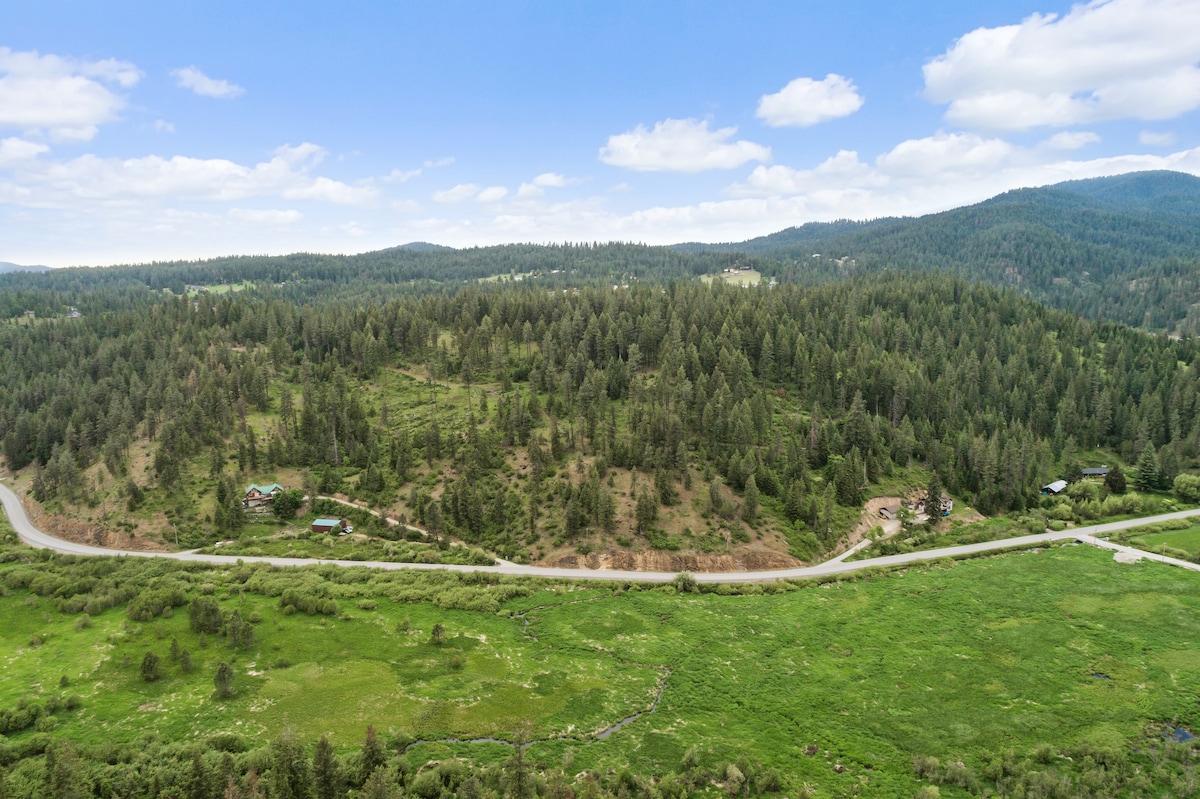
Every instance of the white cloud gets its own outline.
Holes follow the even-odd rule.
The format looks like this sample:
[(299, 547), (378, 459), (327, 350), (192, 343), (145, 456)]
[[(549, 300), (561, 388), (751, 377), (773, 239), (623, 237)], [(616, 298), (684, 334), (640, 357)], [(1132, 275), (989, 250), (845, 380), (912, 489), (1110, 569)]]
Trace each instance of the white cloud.
[(213, 79), (194, 66), (174, 70), (170, 73), (176, 80), (176, 85), (190, 90), (199, 95), (216, 98), (230, 98), (238, 96), (244, 93), (244, 88), (222, 79)]
[(826, 187), (855, 185), (865, 182), (877, 182), (869, 166), (860, 161), (856, 152), (843, 150), (812, 169), (795, 169), (780, 165), (756, 167), (744, 184), (738, 184), (730, 189), (733, 194), (745, 196), (776, 196), (802, 193)]
[(864, 101), (852, 81), (838, 74), (830, 73), (821, 81), (806, 77), (795, 78), (776, 94), (763, 95), (760, 99), (756, 116), (772, 127), (790, 126), (806, 127), (852, 114), (862, 107)]
[(453, 164), (456, 160), (452, 157), (433, 160), (426, 160), (421, 167), (407, 170), (394, 169), (387, 175), (380, 179), (386, 183), (406, 183), (415, 178), (423, 174), (424, 170), (438, 168)]
[(383, 182), (394, 183), (405, 183), (421, 175), (423, 169), (418, 168), (410, 170), (404, 170), (394, 169), (387, 175), (382, 178)]
[(449, 189), (436, 192), (432, 195), (432, 199), (436, 202), (446, 204), (458, 203), (477, 196), (482, 189), (476, 184), (469, 183), (465, 184), (459, 184)]
[(1013, 145), (1001, 139), (988, 139), (972, 134), (951, 134), (939, 133), (934, 136), (904, 141), (877, 159), (876, 165), (889, 176), (922, 177), (944, 176), (950, 174), (985, 175), (1003, 166), (1016, 149)]
[(1057, 150), (1075, 150), (1100, 141), (1100, 136), (1093, 132), (1087, 131), (1070, 132), (1064, 131), (1053, 135), (1043, 142), (1043, 146)]
[(770, 159), (770, 148), (745, 140), (729, 141), (737, 133), (735, 126), (709, 131), (708, 122), (692, 119), (668, 119), (656, 124), (651, 131), (639, 124), (633, 131), (610, 136), (606, 145), (599, 152), (600, 160), (610, 165), (638, 171), (668, 171), (694, 173), (714, 169), (730, 169), (751, 161), (763, 162)]
[(22, 171), (21, 182), (25, 192), (23, 204), (58, 207), (87, 202), (131, 202), (139, 200), (172, 201), (235, 201), (250, 197), (275, 197), (316, 201), (344, 205), (370, 205), (377, 199), (378, 190), (371, 186), (353, 186), (309, 173), (326, 155), (319, 146), (307, 144), (279, 147), (271, 159), (249, 166), (222, 159), (200, 159), (183, 156), (164, 158), (155, 155), (128, 159), (104, 158), (89, 154), (71, 160), (45, 163)]
[(547, 188), (564, 188), (572, 182), (563, 175), (558, 173), (546, 172), (535, 177), (530, 181), (521, 183), (515, 196), (519, 199), (528, 199), (542, 196)]
[(492, 203), (497, 202), (505, 197), (508, 193), (507, 187), (499, 186), (492, 186), (479, 191), (475, 198), (478, 202), (485, 203)]
[(948, 105), (946, 121), (972, 128), (996, 130), (1022, 130), (1043, 126), (1065, 126), (1124, 118), (1169, 119), (1200, 106), (1200, 35), (1200, 4), (1192, 0), (1097, 0), (1074, 6), (1065, 16), (1035, 14), (1016, 25), (977, 29), (959, 38), (947, 52), (924, 65), (927, 99)]
[[(1011, 189), (1146, 170), (1176, 170), (1200, 176), (1200, 147), (1163, 156), (1132, 154), (1077, 161), (1064, 157), (1065, 148), (1091, 143), (1092, 133), (1063, 134), (1031, 147), (1020, 147), (1006, 141), (969, 134), (941, 134), (902, 142), (870, 163), (862, 162), (855, 153), (844, 151), (811, 169), (793, 169), (785, 166), (757, 167), (745, 182), (729, 187), (735, 198), (756, 198), (762, 215), (759, 227), (747, 235), (758, 235), (805, 222), (847, 218), (860, 219), (896, 215), (919, 215), (971, 204)], [(686, 213), (677, 209), (659, 209), (654, 213), (667, 225), (684, 220), (689, 225), (697, 207), (689, 205)], [(716, 204), (730, 213), (725, 229), (732, 229), (748, 207), (743, 199)], [(717, 227), (705, 241), (738, 239), (715, 239)]]
[(95, 136), (99, 125), (114, 120), (125, 104), (125, 98), (110, 87), (130, 88), (140, 79), (141, 73), (131, 64), (114, 60), (87, 61), (0, 48), (0, 128), (14, 128), (31, 132), (46, 132), (57, 140), (86, 141)]
[(236, 220), (273, 227), (285, 227), (300, 222), (304, 216), (299, 211), (292, 209), (283, 210), (269, 209), (256, 209), (234, 208), (227, 213), (229, 217)]
[(156, 133), (175, 133), (175, 128), (174, 124), (160, 119), (155, 121), (154, 128)]
[(1176, 135), (1171, 132), (1158, 132), (1146, 130), (1139, 133), (1138, 139), (1141, 144), (1149, 146), (1169, 146), (1174, 144), (1176, 140)]
[(552, 187), (559, 188), (567, 186), (569, 182), (563, 174), (547, 172), (537, 176), (531, 181), (533, 185), (541, 187)]
[(18, 138), (0, 139), (0, 166), (18, 162), (27, 161), (35, 158), (40, 154), (49, 150), (48, 146)]

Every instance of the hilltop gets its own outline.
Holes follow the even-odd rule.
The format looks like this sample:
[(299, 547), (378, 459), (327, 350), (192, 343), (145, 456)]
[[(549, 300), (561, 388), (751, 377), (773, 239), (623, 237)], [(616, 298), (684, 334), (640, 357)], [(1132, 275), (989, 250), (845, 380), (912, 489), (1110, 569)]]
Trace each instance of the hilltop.
[(892, 269), (910, 271), (936, 270), (1016, 290), (1034, 299), (1090, 317), (1116, 320), (1127, 324), (1178, 333), (1195, 332), (1200, 321), (1200, 178), (1178, 172), (1154, 171), (1062, 183), (1048, 187), (1014, 190), (974, 205), (917, 218), (890, 218), (859, 222), (813, 223), (740, 243), (680, 245), (677, 249), (688, 252), (745, 253), (782, 262), (779, 275), (807, 282), (838, 279)]

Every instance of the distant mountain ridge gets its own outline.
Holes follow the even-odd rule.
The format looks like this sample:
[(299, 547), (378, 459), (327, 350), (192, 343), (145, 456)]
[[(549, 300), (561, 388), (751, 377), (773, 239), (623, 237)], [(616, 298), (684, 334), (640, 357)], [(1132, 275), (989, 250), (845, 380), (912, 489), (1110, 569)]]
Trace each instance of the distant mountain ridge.
[(812, 223), (736, 244), (678, 245), (685, 252), (745, 253), (781, 261), (780, 277), (809, 282), (850, 277), (887, 269), (940, 270), (990, 284), (1013, 288), (1035, 299), (1091, 317), (1104, 317), (1137, 326), (1182, 333), (1200, 331), (1200, 177), (1169, 171), (1152, 171), (1061, 183), (1052, 186), (1012, 190), (977, 204), (917, 218), (891, 218), (860, 222)]
[(395, 246), (380, 251), (383, 252), (398, 250), (416, 252), (439, 252), (452, 251), (456, 248), (422, 241), (418, 241)]
[[(780, 281), (813, 284), (844, 280), (892, 270), (915, 272), (936, 271), (1013, 290), (1031, 299), (1079, 314), (1178, 335), (1200, 334), (1200, 177), (1159, 170), (1010, 191), (973, 205), (921, 217), (811, 223), (739, 243), (688, 243), (665, 248), (631, 244), (549, 245), (517, 244), (457, 249), (420, 241), (351, 256), (299, 253), (283, 256), (236, 256), (197, 261), (91, 269), (55, 269), (46, 274), (18, 272), (1, 276), (0, 316), (13, 316), (31, 308), (18, 291), (48, 289), (63, 292), (57, 303), (77, 303), (83, 288), (101, 284), (182, 294), (188, 285), (259, 284), (306, 302), (335, 296), (370, 298), (444, 290), (448, 285), (508, 275), (535, 274), (540, 288), (566, 288), (590, 283), (608, 285), (695, 279), (739, 265)], [(49, 306), (36, 312), (57, 313), (63, 309)]]
[(9, 262), (0, 261), (0, 273), (21, 272), (42, 272), (49, 271), (50, 267), (39, 265), (22, 265)]

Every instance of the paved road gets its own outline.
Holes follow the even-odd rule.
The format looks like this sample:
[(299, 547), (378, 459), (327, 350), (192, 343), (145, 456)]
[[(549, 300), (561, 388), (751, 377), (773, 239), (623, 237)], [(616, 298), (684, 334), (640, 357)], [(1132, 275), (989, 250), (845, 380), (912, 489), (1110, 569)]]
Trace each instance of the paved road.
[[(63, 541), (38, 530), (29, 520), (17, 496), (4, 484), (0, 482), (0, 503), (21, 540), (31, 546), (69, 554), (142, 557), (165, 557), (185, 561), (232, 565), (239, 561), (266, 563), (281, 566), (298, 566), (325, 564), (393, 570), (408, 569), (435, 569), (584, 580), (601, 580), (654, 583), (670, 582), (676, 573), (536, 567), (505, 562), (495, 566), (481, 566), (324, 560), (294, 558), (205, 555), (190, 552), (170, 553), (115, 550)], [(847, 562), (837, 560), (802, 568), (753, 572), (695, 573), (695, 580), (705, 583), (745, 583), (816, 577), (847, 573), (875, 567), (887, 567), (1006, 549), (1034, 547), (1055, 541), (1079, 540), (1092, 545), (1135, 554), (1150, 560), (1199, 571), (1200, 565), (1102, 541), (1098, 537), (1116, 531), (1173, 519), (1200, 516), (1200, 509), (1196, 509), (1035, 535)]]

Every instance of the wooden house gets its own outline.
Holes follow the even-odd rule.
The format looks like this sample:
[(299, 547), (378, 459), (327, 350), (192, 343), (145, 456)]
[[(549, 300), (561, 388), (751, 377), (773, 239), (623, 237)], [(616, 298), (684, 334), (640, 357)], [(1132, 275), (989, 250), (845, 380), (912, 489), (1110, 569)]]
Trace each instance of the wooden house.
[(264, 485), (252, 484), (247, 488), (242, 502), (243, 508), (250, 508), (273, 503), (276, 496), (285, 491), (284, 487), (276, 482), (268, 485)]

